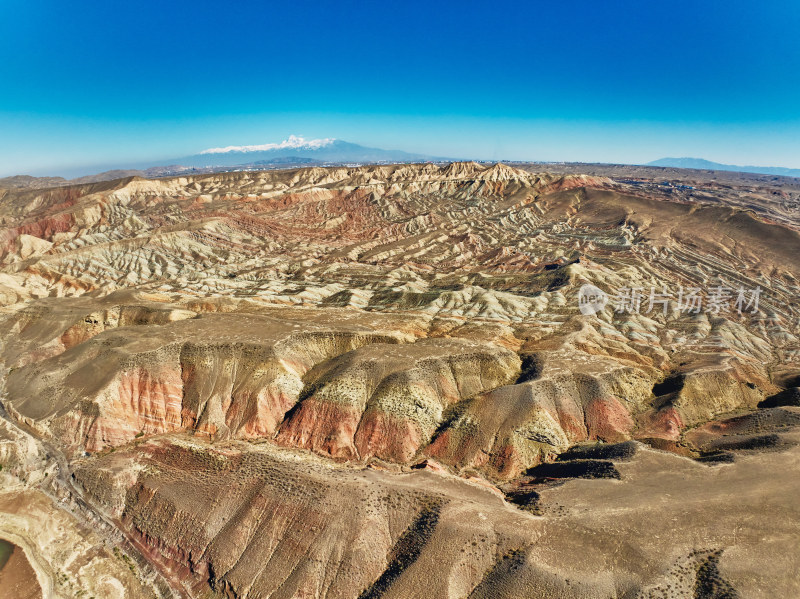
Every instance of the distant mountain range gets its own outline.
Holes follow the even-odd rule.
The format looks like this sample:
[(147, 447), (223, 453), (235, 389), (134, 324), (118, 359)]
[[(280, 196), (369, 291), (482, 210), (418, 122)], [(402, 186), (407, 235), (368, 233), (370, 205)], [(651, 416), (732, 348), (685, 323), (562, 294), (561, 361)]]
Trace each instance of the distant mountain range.
[(800, 177), (800, 169), (795, 169), (780, 167), (742, 166), (718, 163), (699, 158), (683, 157), (685, 158), (670, 158), (668, 157), (647, 163), (645, 166), (670, 167), (688, 169), (715, 170), (739, 172), (744, 172), (793, 177)]
[[(35, 177), (24, 175), (0, 178), (0, 188), (40, 188), (105, 181), (134, 176), (152, 178), (188, 174), (200, 174), (236, 170), (264, 170), (316, 166), (385, 163), (448, 162), (460, 160), (406, 152), (367, 147), (335, 138), (309, 139), (297, 136), (290, 137), (278, 143), (210, 148), (192, 155), (164, 160), (161, 166), (151, 166), (147, 164), (123, 165), (97, 173), (70, 179), (59, 177)], [(800, 177), (800, 169), (729, 165), (698, 158), (663, 158), (646, 164), (646, 166), (742, 172), (793, 177)], [(90, 167), (78, 172), (93, 172)]]
[(386, 150), (367, 147), (333, 138), (309, 140), (295, 136), (291, 136), (286, 140), (279, 143), (245, 146), (233, 146), (208, 149), (196, 154), (171, 161), (185, 166), (198, 167), (213, 167), (255, 164), (289, 164), (293, 158), (299, 164), (306, 164), (310, 161), (322, 163), (365, 163), (388, 162), (394, 163), (407, 162), (441, 161), (447, 159), (395, 150)]
[[(297, 136), (291, 136), (282, 142), (257, 145), (212, 148), (193, 155), (163, 161), (166, 166), (130, 165), (72, 179), (60, 177), (35, 177), (24, 175), (0, 178), (0, 188), (38, 188), (99, 182), (133, 176), (150, 178), (186, 174), (199, 174), (235, 170), (261, 170), (330, 165), (427, 162), (443, 162), (453, 160), (444, 158), (395, 150), (372, 148), (332, 138), (307, 140)], [(91, 167), (84, 170), (91, 173)]]
[(144, 170), (136, 169), (119, 169), (109, 170), (90, 175), (69, 179), (62, 177), (38, 177), (27, 175), (17, 175), (0, 179), (0, 188), (12, 189), (19, 188), (37, 189), (62, 186), (94, 183), (136, 176), (148, 178), (154, 178), (179, 174), (191, 170), (198, 172), (212, 172), (212, 169), (193, 169), (177, 165), (153, 167)]

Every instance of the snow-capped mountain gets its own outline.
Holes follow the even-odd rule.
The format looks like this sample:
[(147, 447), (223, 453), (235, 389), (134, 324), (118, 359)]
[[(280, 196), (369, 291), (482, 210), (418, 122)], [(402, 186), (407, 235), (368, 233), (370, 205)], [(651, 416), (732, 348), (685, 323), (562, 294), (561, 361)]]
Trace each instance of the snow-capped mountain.
[(330, 145), (337, 140), (334, 138), (327, 138), (323, 139), (307, 140), (300, 136), (290, 135), (289, 138), (279, 143), (270, 143), (258, 145), (234, 146), (230, 146), (219, 148), (212, 148), (200, 152), (201, 155), (208, 154), (221, 154), (235, 152), (245, 153), (250, 152), (262, 152), (276, 150), (295, 149), (316, 150)]
[(315, 139), (307, 140), (302, 137), (292, 135), (287, 139), (277, 143), (268, 143), (257, 145), (230, 146), (206, 149), (197, 154), (173, 160), (175, 163), (187, 166), (198, 167), (232, 166), (267, 162), (274, 163), (276, 159), (289, 156), (327, 163), (411, 162), (415, 161), (444, 160), (439, 158), (396, 150), (387, 150), (367, 147), (333, 138)]

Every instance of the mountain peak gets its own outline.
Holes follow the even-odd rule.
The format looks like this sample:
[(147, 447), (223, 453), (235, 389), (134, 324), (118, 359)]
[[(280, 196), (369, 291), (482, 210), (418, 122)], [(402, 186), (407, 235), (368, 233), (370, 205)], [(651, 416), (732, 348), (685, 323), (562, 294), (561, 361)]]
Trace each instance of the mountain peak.
[(211, 154), (217, 154), (237, 152), (255, 152), (289, 149), (303, 149), (312, 150), (322, 148), (332, 144), (337, 140), (334, 138), (328, 138), (307, 140), (301, 136), (290, 135), (288, 138), (278, 143), (269, 143), (258, 145), (230, 146), (206, 149), (199, 153), (202, 155)]
[(334, 138), (308, 139), (293, 135), (280, 142), (257, 145), (230, 146), (207, 149), (195, 155), (171, 160), (186, 167), (198, 167), (202, 168), (253, 165), (258, 164), (288, 164), (292, 162), (307, 164), (311, 162), (328, 163), (355, 163), (353, 164), (420, 162), (442, 160), (427, 155), (415, 154), (397, 150), (388, 150), (367, 147)]
[(783, 167), (763, 166), (744, 166), (725, 164), (710, 161), (705, 159), (689, 157), (675, 158), (669, 157), (653, 161), (644, 166), (670, 167), (675, 168), (745, 172), (760, 174), (795, 177), (800, 177), (800, 169), (795, 169)]

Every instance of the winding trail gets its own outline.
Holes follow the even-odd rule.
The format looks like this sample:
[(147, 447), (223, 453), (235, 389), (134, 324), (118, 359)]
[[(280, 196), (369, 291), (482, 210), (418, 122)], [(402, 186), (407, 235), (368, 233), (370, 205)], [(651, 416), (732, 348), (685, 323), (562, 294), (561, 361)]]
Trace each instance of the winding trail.
[[(0, 374), (0, 416), (13, 430), (34, 442), (47, 460), (43, 470), (51, 474), (33, 486), (51, 500), (54, 509), (60, 509), (76, 520), (82, 526), (91, 530), (102, 538), (104, 545), (116, 548), (136, 563), (138, 579), (161, 599), (183, 599), (188, 597), (177, 581), (172, 581), (154, 568), (114, 523), (112, 518), (87, 500), (79, 486), (75, 483), (69, 462), (57, 446), (39, 437), (27, 426), (14, 420), (3, 405), (6, 399), (5, 380), (7, 372)], [(55, 596), (56, 575), (52, 567), (33, 541), (21, 535), (13, 528), (4, 525), (0, 521), (0, 536), (21, 547), (36, 573), (45, 598)]]

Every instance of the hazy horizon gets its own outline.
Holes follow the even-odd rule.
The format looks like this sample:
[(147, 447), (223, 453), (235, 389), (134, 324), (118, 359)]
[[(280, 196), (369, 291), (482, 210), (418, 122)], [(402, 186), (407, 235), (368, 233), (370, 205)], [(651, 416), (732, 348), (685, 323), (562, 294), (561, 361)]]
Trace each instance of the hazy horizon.
[[(0, 177), (23, 175), (43, 177), (62, 177), (67, 179), (99, 174), (106, 171), (121, 170), (145, 170), (152, 167), (167, 166), (180, 163), (180, 156), (166, 156), (159, 160), (133, 160), (126, 162), (115, 162), (44, 168), (31, 172), (0, 173)], [(494, 156), (490, 158), (473, 156), (434, 156), (430, 157), (456, 161), (468, 161), (473, 160), (489, 162), (523, 162), (556, 163), (643, 165), (662, 159), (699, 159), (722, 164), (728, 166), (774, 168), (794, 168), (779, 164), (734, 164), (711, 160), (704, 156), (671, 156), (663, 155), (651, 160), (636, 162), (597, 160), (543, 159), (528, 159), (511, 156)], [(195, 154), (213, 154), (210, 148), (198, 151), (185, 152), (185, 157)], [(411, 153), (420, 153), (411, 148), (396, 148), (382, 147), (378, 149), (399, 150)], [(292, 148), (287, 148), (282, 154), (288, 157), (292, 155)], [(279, 143), (267, 143), (267, 145), (279, 145)], [(355, 143), (351, 140), (339, 140)]]
[(800, 7), (771, 1), (752, 8), (719, 2), (648, 5), (573, 3), (568, 5), (496, 3), (490, 8), (471, 2), (364, 7), (358, 4), (268, 6), (246, 2), (222, 10), (213, 2), (142, 3), (125, 7), (47, 1), (34, 5), (13, 0), (0, 6), (0, 76), (9, 85), (0, 98), (0, 174), (60, 175), (128, 165), (156, 165), (212, 147), (276, 143), (292, 135), (341, 139), (366, 146), (463, 159), (589, 162), (642, 164), (664, 157), (696, 157), (727, 164), (800, 168), (800, 115), (795, 101), (800, 84), (788, 75), (800, 68), (800, 47), (793, 39), (800, 22)]

